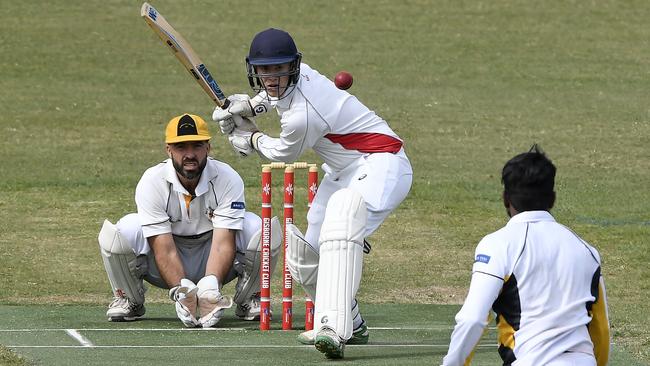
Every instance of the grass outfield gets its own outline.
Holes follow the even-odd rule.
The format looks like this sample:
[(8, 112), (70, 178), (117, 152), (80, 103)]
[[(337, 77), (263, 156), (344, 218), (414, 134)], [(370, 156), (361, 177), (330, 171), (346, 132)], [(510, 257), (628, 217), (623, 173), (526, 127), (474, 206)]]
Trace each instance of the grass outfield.
[[(151, 3), (190, 41), (226, 93), (249, 92), (243, 60), (254, 33), (272, 25), (286, 29), (294, 36), (305, 62), (331, 77), (344, 68), (355, 76), (351, 92), (386, 119), (402, 138), (414, 168), (414, 183), (409, 197), (372, 238), (373, 252), (366, 258), (359, 300), (369, 308), (391, 303), (429, 306), (462, 303), (467, 290), (474, 248), (482, 236), (505, 225), (506, 219), (500, 200), (499, 172), (506, 160), (538, 141), (558, 167), (556, 217), (600, 250), (608, 292), (613, 341), (617, 348), (642, 364), (650, 364), (650, 272), (649, 157), (650, 131), (650, 46), (650, 3), (644, 0), (546, 1), (542, 4), (523, 0), (485, 1), (270, 1), (157, 1)], [(134, 209), (134, 186), (144, 170), (164, 158), (162, 139), (164, 124), (173, 116), (190, 111), (209, 119), (212, 103), (139, 16), (140, 2), (121, 0), (53, 0), (45, 2), (4, 0), (0, 14), (0, 132), (3, 139), (0, 150), (0, 305), (25, 304), (27, 311), (45, 303), (63, 319), (67, 305), (87, 314), (87, 321), (106, 327), (103, 308), (111, 298), (95, 239), (104, 217), (115, 220)], [(212, 155), (235, 166), (247, 183), (247, 207), (259, 207), (259, 158), (239, 159), (213, 125)], [(269, 134), (278, 133), (278, 121), (266, 116), (257, 122)], [(168, 303), (163, 291), (151, 290), (148, 303)], [(4, 348), (0, 348), (1, 362), (21, 363)], [(403, 320), (407, 323), (435, 321), (434, 316)], [(11, 348), (21, 355), (32, 355), (33, 349)], [(443, 318), (451, 326), (451, 313)], [(429, 352), (435, 358), (445, 351)], [(376, 363), (384, 358), (367, 356)], [(304, 160), (317, 160), (311, 153)]]

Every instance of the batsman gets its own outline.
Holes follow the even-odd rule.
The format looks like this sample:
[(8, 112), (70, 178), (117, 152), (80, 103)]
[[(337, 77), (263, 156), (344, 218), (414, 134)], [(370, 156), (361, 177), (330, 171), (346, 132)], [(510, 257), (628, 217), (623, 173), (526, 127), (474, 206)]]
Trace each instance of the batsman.
[[(135, 189), (137, 212), (124, 216), (115, 225), (105, 220), (98, 237), (101, 255), (115, 297), (109, 306), (107, 316), (109, 321), (132, 321), (144, 315), (145, 289), (144, 280), (157, 287), (169, 290), (170, 299), (174, 302), (177, 316), (186, 327), (215, 327), (223, 315), (224, 310), (232, 306), (233, 300), (221, 293), (223, 285), (237, 278), (234, 301), (237, 306), (235, 314), (245, 320), (259, 319), (260, 255), (261, 218), (245, 210), (244, 187), (241, 177), (228, 165), (208, 156), (211, 149), (207, 123), (197, 115), (185, 114), (174, 118), (167, 124), (165, 139), (168, 159), (146, 170)], [(277, 217), (271, 220), (271, 252), (276, 258), (280, 248), (281, 235)]]
[[(370, 335), (355, 298), (360, 285), (364, 252), (369, 252), (370, 246), (366, 240), (407, 196), (412, 182), (412, 169), (403, 147), (403, 142), (384, 120), (348, 92), (337, 88), (333, 82), (304, 63), (291, 36), (283, 30), (271, 28), (259, 33), (253, 38), (246, 61), (248, 80), (256, 95), (235, 94), (229, 97), (225, 108), (215, 108), (212, 118), (217, 122), (235, 150), (245, 157), (254, 153), (271, 161), (294, 162), (310, 147), (323, 161), (322, 169), (325, 173), (308, 214), (308, 227), (304, 235), (293, 225), (288, 230), (288, 243), (287, 261), (293, 277), (315, 301), (315, 330), (302, 333), (298, 338), (301, 343), (312, 344), (328, 358), (343, 358), (345, 344), (366, 344)], [(275, 108), (280, 118), (281, 131), (279, 137), (272, 137), (260, 131), (251, 118)]]

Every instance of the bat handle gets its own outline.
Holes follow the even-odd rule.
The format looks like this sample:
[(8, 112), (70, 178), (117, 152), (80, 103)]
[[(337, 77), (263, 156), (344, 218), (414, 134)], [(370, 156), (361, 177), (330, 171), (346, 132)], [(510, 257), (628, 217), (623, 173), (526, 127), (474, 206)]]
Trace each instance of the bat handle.
[(230, 100), (226, 98), (226, 100), (225, 98), (221, 107), (222, 109), (226, 110), (229, 106), (231, 103), (231, 101)]

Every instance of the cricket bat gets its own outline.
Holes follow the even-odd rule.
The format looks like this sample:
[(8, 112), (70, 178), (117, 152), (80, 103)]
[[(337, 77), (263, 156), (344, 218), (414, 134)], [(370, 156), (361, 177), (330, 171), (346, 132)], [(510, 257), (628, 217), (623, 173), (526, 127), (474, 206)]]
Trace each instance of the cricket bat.
[(218, 106), (223, 107), (226, 98), (219, 86), (192, 47), (165, 19), (156, 9), (146, 2), (141, 6), (141, 15), (147, 23), (158, 36), (170, 49), (175, 56), (192, 75), (203, 89)]

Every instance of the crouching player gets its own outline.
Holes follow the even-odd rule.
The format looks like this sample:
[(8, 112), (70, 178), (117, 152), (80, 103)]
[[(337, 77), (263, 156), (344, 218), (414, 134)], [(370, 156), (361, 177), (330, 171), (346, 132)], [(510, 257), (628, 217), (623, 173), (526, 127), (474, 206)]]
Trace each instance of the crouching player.
[[(138, 212), (126, 215), (114, 225), (106, 220), (99, 234), (100, 253), (115, 297), (107, 312), (108, 321), (132, 321), (144, 315), (145, 289), (143, 279), (157, 287), (169, 290), (169, 295), (175, 306), (178, 317), (186, 327), (212, 327), (218, 323), (226, 309), (232, 306), (233, 300), (221, 294), (222, 286), (238, 277), (233, 303), (237, 304), (236, 315), (245, 320), (259, 319), (259, 278), (261, 219), (256, 215), (245, 211), (243, 179), (228, 165), (207, 156), (210, 152), (209, 133), (206, 122), (196, 115), (185, 114), (174, 118), (167, 124), (165, 141), (168, 159), (146, 170), (136, 188), (135, 198)], [(281, 235), (278, 221), (276, 217), (272, 221), (272, 258), (276, 258), (280, 247)]]
[[(272, 161), (293, 162), (310, 148), (324, 161), (323, 169), (326, 173), (319, 187), (307, 217), (308, 227), (304, 237), (294, 225), (288, 231), (287, 263), (294, 278), (315, 301), (315, 329), (299, 335), (299, 342), (313, 344), (329, 358), (343, 358), (345, 344), (362, 344), (368, 342), (368, 329), (361, 315), (355, 296), (360, 284), (364, 251), (370, 250), (364, 239), (372, 234), (408, 194), (412, 180), (412, 169), (403, 147), (403, 142), (384, 120), (347, 92), (336, 87), (333, 82), (303, 63), (292, 37), (287, 32), (271, 28), (258, 33), (253, 39), (246, 61), (250, 85), (257, 94), (252, 98), (242, 94), (230, 96), (226, 109), (216, 108), (212, 116), (220, 125), (234, 149), (243, 155), (257, 154)], [(277, 138), (266, 135), (249, 123), (242, 125), (236, 117), (251, 117), (274, 108), (280, 116), (281, 133)]]
[(506, 163), (502, 171), (503, 201), (510, 220), (505, 227), (483, 238), (476, 248), (471, 284), (464, 305), (456, 316), (456, 325), (452, 334), (448, 352), (443, 361), (444, 366), (457, 366), (469, 364), (471, 353), (481, 336), (486, 325), (490, 308), (496, 313), (499, 346), (498, 350), (504, 365), (559, 366), (603, 366), (607, 364), (609, 351), (609, 330), (604, 283), (601, 273), (601, 262), (599, 252), (566, 227), (556, 222), (550, 212), (555, 200), (554, 183), (556, 168), (535, 144), (531, 151), (516, 156)]

